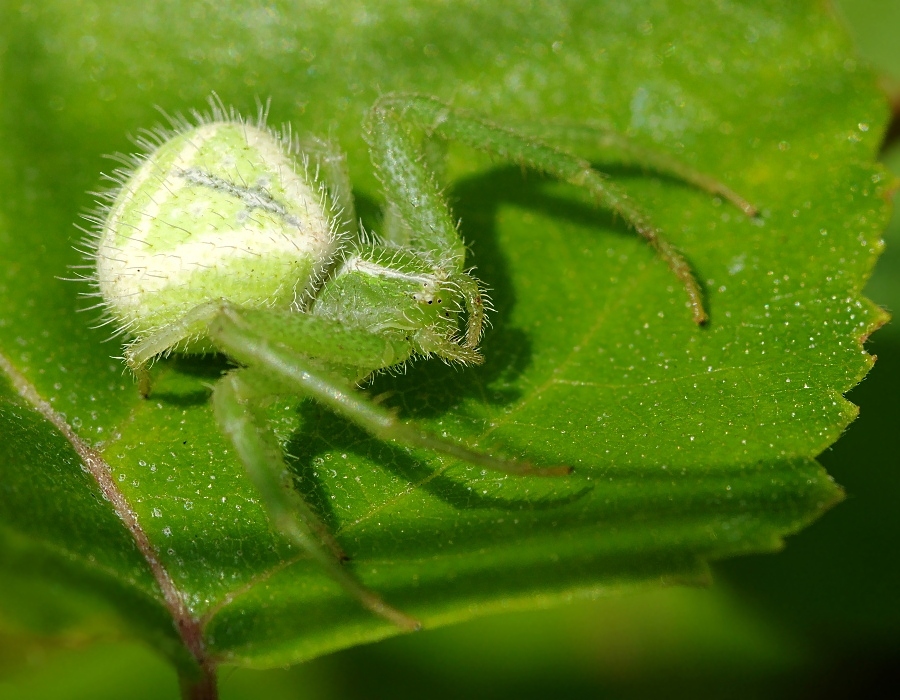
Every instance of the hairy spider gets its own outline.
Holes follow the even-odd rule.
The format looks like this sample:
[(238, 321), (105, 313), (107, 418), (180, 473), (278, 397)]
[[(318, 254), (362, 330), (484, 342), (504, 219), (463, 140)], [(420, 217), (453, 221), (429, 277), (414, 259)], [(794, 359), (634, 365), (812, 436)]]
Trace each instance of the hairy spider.
[[(541, 141), (455, 110), (434, 98), (390, 93), (374, 103), (364, 124), (365, 137), (387, 201), (384, 229), (378, 237), (356, 229), (354, 207), (344, 156), (326, 141), (294, 139), (288, 127), (277, 133), (267, 128), (265, 108), (252, 124), (213, 98), (211, 114), (172, 119), (172, 128), (148, 132), (139, 142), (147, 154), (127, 157), (110, 178), (117, 183), (92, 219), (96, 227), (85, 245), (93, 283), (107, 322), (131, 338), (124, 355), (145, 396), (150, 390), (148, 362), (167, 353), (222, 352), (241, 366), (224, 374), (211, 394), (215, 415), (261, 495), (273, 525), (301, 547), (366, 608), (404, 628), (415, 629), (420, 624), (363, 586), (342, 563), (346, 558), (337, 540), (291, 485), (280, 446), (265, 418), (263, 404), (273, 396), (288, 395), (314, 399), (380, 439), (423, 448), (486, 468), (517, 475), (554, 476), (571, 472), (564, 466), (540, 467), (479, 452), (405, 423), (358, 391), (356, 386), (377, 371), (401, 365), (412, 357), (438, 357), (451, 363), (478, 364), (487, 300), (480, 283), (466, 269), (465, 246), (439, 185), (420, 152), (421, 137), (457, 141), (587, 189), (598, 205), (615, 211), (655, 248), (684, 286), (697, 324), (707, 320), (699, 288), (687, 263), (627, 196), (580, 158)], [(726, 198), (752, 216), (754, 209), (722, 184), (673, 162), (649, 155), (643, 160)]]

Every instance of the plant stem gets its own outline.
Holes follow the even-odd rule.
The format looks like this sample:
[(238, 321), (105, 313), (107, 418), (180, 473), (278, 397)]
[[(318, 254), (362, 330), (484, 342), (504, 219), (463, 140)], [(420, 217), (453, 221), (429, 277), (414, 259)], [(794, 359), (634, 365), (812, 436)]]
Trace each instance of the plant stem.
[(218, 694), (215, 668), (210, 662), (199, 666), (199, 673), (187, 675), (181, 672), (179, 677), (182, 700), (218, 700)]

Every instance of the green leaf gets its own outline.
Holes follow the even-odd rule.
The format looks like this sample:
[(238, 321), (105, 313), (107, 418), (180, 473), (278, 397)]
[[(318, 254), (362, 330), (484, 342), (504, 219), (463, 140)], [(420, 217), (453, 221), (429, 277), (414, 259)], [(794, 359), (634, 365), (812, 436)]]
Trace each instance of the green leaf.
[[(705, 329), (692, 326), (680, 286), (645, 244), (574, 191), (452, 148), (446, 177), (479, 275), (491, 288), (497, 310), (484, 344), (485, 366), (465, 371), (422, 362), (401, 377), (379, 377), (369, 391), (436, 432), (514, 456), (577, 467), (569, 479), (506, 478), (376, 441), (315, 405), (276, 405), (271, 413), (304, 493), (332, 525), (362, 581), (431, 627), (503, 609), (541, 606), (630, 586), (703, 581), (709, 559), (770, 550), (842, 497), (815, 457), (838, 437), (856, 411), (842, 396), (872, 365), (860, 343), (885, 317), (859, 293), (881, 247), (887, 178), (873, 162), (887, 114), (870, 72), (857, 65), (845, 35), (815, 3), (698, 6), (689, 2), (570, 2), (500, 8), (497, 3), (389, 3), (182, 4), (157, 0), (131, 8), (55, 1), (0, 9), (0, 251), (0, 435), (0, 558), (7, 596), (0, 617), (45, 632), (92, 626), (140, 636), (186, 669), (197, 658), (259, 667), (286, 664), (398, 631), (367, 613), (270, 529), (264, 511), (212, 421), (207, 388), (227, 365), (213, 358), (161, 362), (152, 399), (144, 402), (92, 319), (66, 266), (79, 263), (72, 223), (90, 203), (106, 153), (131, 150), (125, 135), (158, 123), (155, 104), (171, 113), (202, 107), (211, 90), (247, 112), (271, 95), (271, 121), (333, 136), (347, 149), (362, 214), (377, 231), (377, 191), (360, 134), (361, 119), (378, 94), (393, 89), (428, 93), (509, 124), (592, 124), (613, 128), (721, 179), (762, 208), (755, 220), (673, 179), (650, 176), (613, 153), (589, 154), (637, 199), (689, 258), (705, 287), (712, 320)], [(54, 610), (53, 624), (36, 622), (38, 610)], [(63, 590), (72, 602), (49, 607)]]

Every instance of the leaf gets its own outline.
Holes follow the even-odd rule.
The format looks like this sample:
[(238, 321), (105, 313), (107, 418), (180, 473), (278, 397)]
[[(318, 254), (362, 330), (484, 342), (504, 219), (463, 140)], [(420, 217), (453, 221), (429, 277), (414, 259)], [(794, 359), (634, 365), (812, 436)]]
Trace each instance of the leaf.
[(398, 631), (367, 613), (269, 528), (265, 514), (211, 419), (208, 386), (227, 365), (213, 358), (160, 362), (153, 399), (143, 402), (89, 313), (76, 285), (60, 280), (77, 261), (72, 223), (90, 203), (106, 153), (131, 150), (125, 137), (158, 122), (154, 104), (170, 112), (200, 108), (211, 91), (249, 112), (255, 97), (272, 97), (271, 121), (331, 135), (347, 149), (361, 213), (376, 231), (378, 192), (360, 135), (361, 117), (381, 91), (425, 91), (504, 123), (592, 124), (613, 128), (722, 179), (763, 209), (756, 221), (677, 181), (643, 172), (614, 153), (589, 154), (635, 197), (688, 256), (705, 287), (713, 320), (705, 329), (692, 326), (679, 285), (646, 245), (576, 192), (452, 147), (446, 177), (480, 276), (492, 289), (497, 311), (484, 345), (485, 366), (464, 371), (423, 362), (401, 377), (380, 377), (368, 391), (433, 430), (486, 449), (577, 467), (571, 479), (506, 478), (374, 440), (315, 405), (275, 405), (271, 415), (291, 457), (299, 489), (318, 507), (352, 557), (351, 569), (367, 584), (432, 627), (502, 609), (539, 606), (632, 586), (706, 580), (708, 560), (773, 549), (842, 496), (815, 459), (852, 420), (856, 409), (841, 397), (872, 365), (860, 342), (885, 319), (859, 292), (876, 258), (887, 215), (885, 175), (873, 162), (887, 114), (871, 75), (856, 64), (845, 36), (815, 2), (780, 5), (567, 2), (541, 6), (379, 4), (198, 5), (159, 1), (89, 10), (73, 3), (24, 4), (1, 11), (0, 244), (0, 336), (2, 464), (0, 551), (10, 597), (0, 614), (34, 630), (33, 611), (50, 604), (47, 580), (82, 604), (61, 605), (48, 630), (95, 625), (142, 637), (190, 673), (192, 659), (260, 667), (286, 664)]

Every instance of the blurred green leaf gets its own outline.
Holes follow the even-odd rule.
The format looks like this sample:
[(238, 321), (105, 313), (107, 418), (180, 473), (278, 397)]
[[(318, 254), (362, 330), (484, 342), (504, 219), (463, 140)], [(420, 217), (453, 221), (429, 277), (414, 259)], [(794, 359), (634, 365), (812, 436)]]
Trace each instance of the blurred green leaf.
[(855, 409), (841, 397), (871, 366), (859, 343), (884, 317), (859, 293), (876, 257), (887, 216), (884, 174), (872, 163), (887, 114), (871, 74), (857, 65), (842, 30), (814, 3), (702, 6), (687, 2), (572, 2), (547, 5), (344, 3), (340, 5), (146, 2), (138, 7), (66, 1), (0, 8), (0, 251), (0, 355), (7, 378), (0, 395), (3, 480), (0, 486), (0, 557), (15, 597), (3, 602), (25, 627), (51, 596), (40, 584), (47, 579), (89, 601), (58, 618), (75, 627), (105, 616), (110, 626), (143, 638), (181, 664), (187, 656), (152, 568), (59, 431), (32, 409), (60, 418), (100, 455), (202, 638), (214, 659), (251, 666), (281, 665), (397, 632), (347, 599), (336, 585), (271, 532), (251, 489), (219, 436), (207, 405), (208, 385), (225, 366), (213, 359), (161, 362), (153, 400), (142, 401), (88, 314), (76, 314), (78, 287), (60, 280), (77, 261), (72, 223), (91, 201), (105, 153), (130, 150), (125, 135), (159, 122), (154, 104), (170, 112), (201, 107), (211, 91), (249, 112), (255, 97), (272, 97), (272, 121), (331, 135), (346, 148), (365, 216), (378, 196), (358, 127), (367, 108), (383, 90), (419, 90), (508, 122), (596, 123), (612, 127), (723, 179), (763, 209), (756, 221), (691, 188), (591, 153), (646, 209), (690, 258), (706, 288), (713, 321), (704, 329), (692, 327), (681, 290), (650, 250), (607, 214), (593, 211), (576, 192), (490, 164), (464, 150), (452, 149), (448, 179), (479, 276), (492, 286), (497, 312), (484, 346), (486, 366), (464, 372), (423, 362), (403, 377), (380, 377), (370, 392), (391, 391), (403, 415), (468, 443), (578, 468), (570, 480), (503, 478), (374, 441), (315, 405), (272, 409), (302, 489), (331, 523), (364, 582), (432, 627), (501, 609), (538, 606), (634, 584), (703, 580), (708, 559), (771, 549), (840, 498), (840, 491), (814, 459), (852, 420)]

